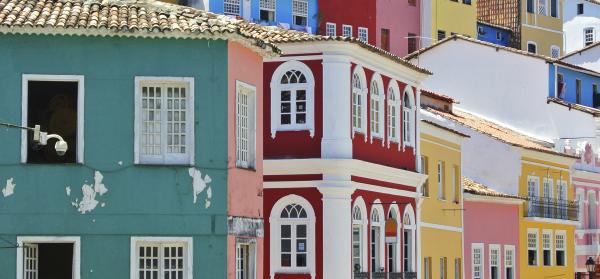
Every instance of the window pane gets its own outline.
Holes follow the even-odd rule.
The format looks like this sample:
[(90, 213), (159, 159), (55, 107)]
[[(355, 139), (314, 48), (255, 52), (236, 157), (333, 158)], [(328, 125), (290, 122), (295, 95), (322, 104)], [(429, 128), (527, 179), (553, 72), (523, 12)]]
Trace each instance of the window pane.
[(284, 238), (290, 238), (291, 236), (291, 226), (289, 225), (282, 225), (281, 228), (281, 237)]
[(306, 100), (306, 91), (304, 90), (297, 90), (296, 93), (296, 100)]
[(282, 91), (281, 96), (281, 101), (291, 101), (291, 92), (289, 91)]
[(287, 114), (283, 115), (281, 115), (281, 124), (291, 124), (291, 115)]
[(284, 113), (290, 113), (291, 111), (291, 103), (282, 103), (281, 106), (281, 112)]
[(306, 239), (299, 239), (297, 240), (296, 251), (299, 252), (306, 252)]
[(291, 254), (282, 254), (281, 257), (281, 266), (286, 267), (290, 267), (291, 265)]
[(306, 122), (306, 114), (304, 113), (300, 114), (297, 114), (296, 117), (296, 123), (299, 124), (305, 124)]
[(297, 254), (296, 257), (296, 263), (297, 267), (306, 267), (306, 254)]
[(291, 240), (289, 239), (282, 239), (281, 242), (281, 251), (284, 252), (291, 252)]
[(300, 238), (305, 238), (306, 236), (306, 225), (297, 225), (296, 229), (297, 229), (296, 235)]

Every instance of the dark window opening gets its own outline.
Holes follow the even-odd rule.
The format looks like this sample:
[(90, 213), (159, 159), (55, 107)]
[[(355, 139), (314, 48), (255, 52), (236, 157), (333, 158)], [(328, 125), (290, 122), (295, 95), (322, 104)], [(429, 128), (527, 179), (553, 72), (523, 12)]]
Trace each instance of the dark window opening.
[(537, 52), (537, 46), (535, 44), (531, 43), (530, 42), (527, 46), (527, 49), (529, 53), (532, 53), (536, 54)]
[(537, 265), (537, 254), (535, 250), (528, 250), (528, 265), (533, 266)]
[(499, 271), (497, 266), (492, 266), (491, 269), (491, 279), (499, 279), (499, 275), (498, 277)]
[(550, 14), (551, 16), (556, 18), (558, 14), (558, 1), (556, 0), (551, 0), (551, 14)]
[(23, 272), (23, 278), (33, 278), (68, 279), (73, 278), (73, 251), (74, 245), (70, 243), (26, 243), (23, 246), (23, 264), (22, 268)]
[(390, 49), (390, 30), (388, 29), (382, 28), (381, 31), (381, 48), (387, 51), (391, 50)]
[(306, 26), (307, 24), (307, 18), (303, 16), (294, 16), (294, 24), (297, 25), (302, 26)]
[(549, 250), (544, 250), (543, 253), (543, 265), (546, 266), (550, 266), (551, 264), (551, 251)]
[(556, 265), (559, 266), (565, 266), (565, 252), (563, 251), (556, 251)]
[(479, 26), (478, 29), (478, 35), (484, 35), (486, 34), (483, 27)]
[(416, 34), (410, 33), (408, 33), (408, 53), (412, 53), (417, 50), (417, 47)]
[(68, 150), (63, 156), (59, 156), (56, 152), (54, 145), (57, 139), (49, 139), (46, 146), (41, 146), (33, 143), (33, 134), (28, 132), (28, 142), (27, 163), (76, 163), (77, 137), (77, 102), (78, 82), (48, 81), (28, 81), (28, 120), (27, 127), (33, 127), (40, 124), (41, 130), (50, 134), (59, 134), (68, 144)]
[(470, 5), (471, 5), (471, 0), (463, 0), (463, 4)]
[(581, 85), (581, 80), (577, 79), (576, 80), (576, 102), (577, 104), (581, 104), (581, 93), (582, 95), (581, 89), (582, 83)]
[(534, 11), (534, 4), (533, 0), (527, 0), (527, 12), (529, 13), (533, 13)]
[(505, 273), (506, 271), (505, 275), (506, 273), (506, 279), (514, 279), (513, 276), (513, 268), (511, 267), (507, 267)]
[(274, 22), (275, 20), (275, 13), (274, 11), (264, 10), (260, 10), (260, 19), (261, 21)]
[(416, 0), (408, 0), (408, 5), (411, 6), (416, 6)]
[(437, 33), (437, 37), (438, 41), (440, 41), (444, 39), (445, 39), (446, 35), (446, 32), (442, 30), (438, 30)]
[(584, 13), (584, 6), (581, 2), (580, 4), (577, 4), (577, 15), (580, 15)]

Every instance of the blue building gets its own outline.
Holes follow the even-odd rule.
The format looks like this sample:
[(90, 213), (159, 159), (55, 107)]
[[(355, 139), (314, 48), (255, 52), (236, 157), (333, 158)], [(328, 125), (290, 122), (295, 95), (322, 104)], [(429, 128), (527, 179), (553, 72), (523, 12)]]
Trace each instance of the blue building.
[(318, 18), (317, 14), (318, 10), (317, 0), (187, 0), (185, 4), (192, 7), (206, 10), (211, 12), (244, 18), (249, 21), (259, 23), (263, 25), (277, 26), (289, 29), (308, 32), (315, 35), (318, 24)]
[(512, 33), (510, 29), (500, 26), (481, 21), (477, 21), (477, 39), (480, 40), (503, 46), (508, 46), (511, 39)]
[(595, 108), (600, 108), (600, 97), (598, 87), (600, 84), (600, 73), (560, 61), (556, 61), (549, 64), (549, 73), (550, 91), (549, 97), (557, 98), (573, 104), (578, 104)]

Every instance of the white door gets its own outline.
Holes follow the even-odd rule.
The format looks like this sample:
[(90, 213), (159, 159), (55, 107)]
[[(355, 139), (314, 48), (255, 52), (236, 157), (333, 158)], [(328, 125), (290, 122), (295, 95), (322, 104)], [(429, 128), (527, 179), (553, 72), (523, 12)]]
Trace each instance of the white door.
[(242, 0), (243, 2), (243, 4), (242, 15), (244, 19), (249, 20), (251, 17), (251, 0)]

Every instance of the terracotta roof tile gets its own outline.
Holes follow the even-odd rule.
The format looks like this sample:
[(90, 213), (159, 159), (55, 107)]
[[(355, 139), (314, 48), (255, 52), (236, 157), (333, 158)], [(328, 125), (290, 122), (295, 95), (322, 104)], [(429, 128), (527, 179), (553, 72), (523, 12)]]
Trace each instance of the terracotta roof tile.
[(530, 137), (492, 122), (462, 111), (454, 111), (453, 113), (445, 112), (429, 108), (423, 108), (427, 111), (453, 121), (464, 126), (510, 145), (521, 147), (525, 149), (571, 158), (578, 158), (578, 157), (555, 151), (552, 143), (541, 141)]
[(570, 103), (564, 100), (557, 98), (550, 97), (546, 99), (548, 103), (552, 102), (569, 108), (570, 109), (578, 110), (579, 111), (590, 114), (597, 117), (600, 116), (600, 110), (582, 105), (578, 104)]
[(422, 89), (421, 92), (421, 94), (427, 96), (431, 98), (440, 100), (452, 103), (460, 103), (451, 97), (440, 93), (438, 93), (431, 91)]
[(476, 182), (470, 178), (462, 176), (462, 181), (464, 188), (464, 192), (476, 195), (507, 198), (524, 199), (515, 195), (511, 195), (500, 192), (490, 188), (480, 183)]
[(469, 138), (470, 138), (470, 136), (461, 132), (458, 131), (444, 126), (436, 123), (435, 122), (424, 119), (420, 120), (425, 123), (429, 124), (436, 127), (447, 131), (458, 135), (462, 137)]

